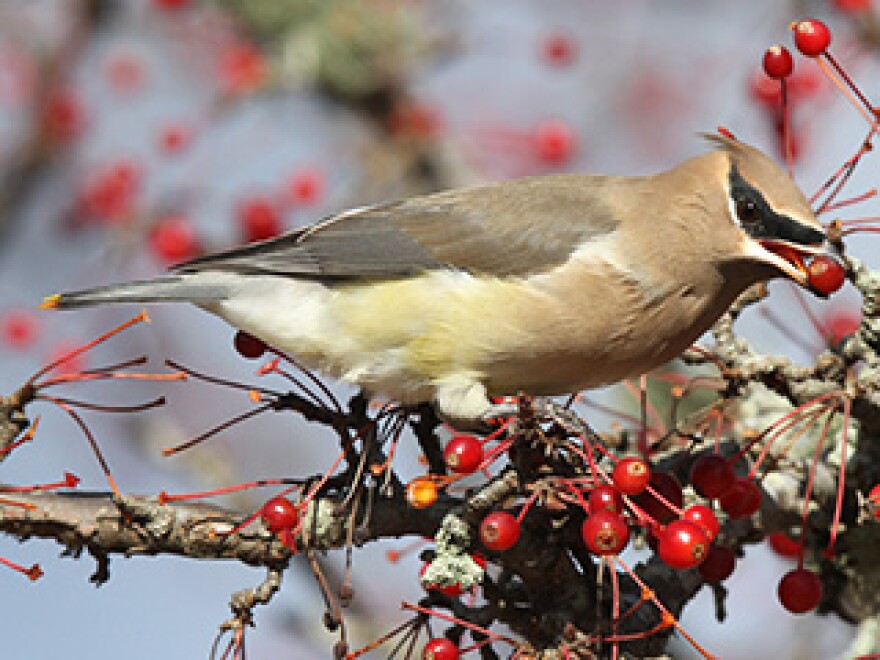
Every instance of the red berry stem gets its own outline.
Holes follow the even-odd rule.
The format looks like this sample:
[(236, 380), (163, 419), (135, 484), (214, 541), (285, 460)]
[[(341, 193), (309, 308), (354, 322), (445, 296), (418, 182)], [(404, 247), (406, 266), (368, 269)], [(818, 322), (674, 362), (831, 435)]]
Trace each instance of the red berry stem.
[(828, 50), (823, 53), (824, 58), (828, 61), (840, 77), (862, 104), (869, 114), (873, 116), (873, 119), (868, 121), (876, 128), (877, 108), (873, 105), (865, 95), (846, 72), (838, 61)]
[(528, 499), (524, 504), (521, 510), (517, 515), (515, 519), (518, 524), (521, 524), (525, 516), (534, 504), (541, 493), (540, 490), (536, 490)]
[(159, 495), (159, 503), (164, 504), (175, 501), (180, 501), (196, 499), (203, 499), (220, 495), (261, 487), (283, 485), (301, 485), (288, 478), (270, 478), (235, 484), (210, 490), (177, 494), (170, 494), (162, 490)]
[(798, 557), (798, 568), (803, 569), (803, 561), (805, 540), (807, 529), (807, 520), (809, 509), (809, 504), (815, 479), (815, 474), (834, 414), (833, 410), (826, 412), (826, 418), (821, 431), (820, 436), (817, 442), (809, 472), (806, 486), (804, 494), (804, 501), (801, 519), (801, 531), (799, 541), (800, 545)]
[[(871, 134), (877, 132), (877, 122), (876, 113), (868, 101), (862, 101), (863, 96), (859, 91), (858, 95), (854, 95), (848, 84), (837, 75), (836, 70), (831, 67), (822, 59), (817, 58), (815, 61), (826, 76), (844, 95), (858, 112), (862, 115), (869, 124)], [(836, 60), (829, 59), (830, 62), (836, 62)], [(867, 110), (863, 105), (867, 103)]]
[[(861, 145), (858, 151), (830, 176), (809, 199), (810, 204), (815, 204), (820, 196), (830, 189), (841, 177), (848, 179), (857, 164), (865, 154), (873, 149), (870, 139), (873, 133), (873, 128)], [(829, 195), (829, 198), (823, 204), (827, 205), (836, 195), (842, 184), (838, 184), (837, 189)]]
[(830, 537), (828, 545), (826, 549), (826, 555), (833, 555), (837, 537), (839, 532), (840, 522), (842, 511), (845, 484), (847, 448), (848, 442), (848, 435), (852, 403), (850, 397), (842, 396), (843, 406), (843, 413), (841, 437), (840, 464), (834, 514), (830, 529)]
[(781, 95), (783, 140), (788, 174), (793, 178), (793, 157), (790, 124), (790, 108), (787, 82), (785, 77), (780, 79)]
[(448, 622), (468, 629), (486, 637), (494, 642), (502, 641), (516, 648), (519, 648), (519, 643), (513, 639), (454, 616), (450, 615), (438, 610), (428, 608), (415, 604), (404, 601), (400, 604), (402, 609), (418, 612), (422, 614), (435, 617)]
[(867, 191), (859, 195), (852, 197), (830, 204), (823, 205), (822, 213), (826, 213), (838, 210), (867, 200), (877, 196), (878, 192), (877, 188), (872, 188)]

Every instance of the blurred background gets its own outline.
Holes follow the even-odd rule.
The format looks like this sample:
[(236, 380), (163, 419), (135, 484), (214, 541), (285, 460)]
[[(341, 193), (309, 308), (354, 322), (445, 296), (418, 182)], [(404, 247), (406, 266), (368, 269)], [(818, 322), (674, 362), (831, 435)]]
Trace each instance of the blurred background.
[[(778, 86), (759, 70), (763, 50), (778, 41), (790, 45), (789, 21), (811, 15), (830, 22), (834, 52), (871, 97), (880, 92), (877, 19), (869, 1), (519, 0), (3, 0), (0, 9), (0, 393), (10, 393), (41, 365), (137, 313), (137, 309), (108, 308), (56, 315), (35, 310), (42, 296), (55, 291), (158, 274), (172, 262), (278, 234), (346, 208), (445, 188), (520, 176), (568, 171), (635, 175), (664, 169), (707, 148), (697, 133), (722, 127), (780, 157)], [(58, 559), (59, 547), (49, 542), (1, 540), (0, 554), (23, 564), (40, 562), (47, 575), (33, 585), (16, 572), (0, 571), (5, 658), (205, 658), (232, 591), (258, 584), (263, 573), (240, 565), (160, 558), (112, 559), (110, 581), (98, 590), (88, 584), (94, 561)], [(161, 458), (160, 450), (206, 430), (253, 405), (240, 391), (199, 383), (127, 383), (71, 387), (77, 398), (122, 405), (166, 393), (168, 406), (143, 414), (84, 413), (124, 493), (199, 490), (259, 477), (299, 476), (323, 470), (337, 453), (332, 437), (290, 414), (258, 416), (177, 457)], [(843, 658), (854, 629), (836, 618), (786, 615), (776, 601), (776, 582), (788, 563), (762, 546), (753, 546), (728, 584), (727, 622), (716, 624), (713, 596), (707, 589), (686, 609), (683, 625), (720, 658)], [(147, 354), (155, 372), (167, 357), (235, 381), (254, 383), (257, 366), (234, 352), (231, 328), (193, 308), (151, 308), (152, 325), (132, 329), (83, 358), (90, 367)], [(811, 62), (797, 58), (791, 93), (796, 177), (808, 195), (858, 148), (868, 127)], [(322, 599), (309, 573), (295, 560), (280, 594), (258, 614), (247, 648), (253, 658), (327, 658), (334, 638), (321, 627)], [(400, 620), (399, 602), (419, 598), (417, 551), (391, 564), (385, 552), (406, 547), (401, 540), (374, 544), (355, 553), (355, 600), (349, 620), (351, 646), (365, 644)], [(106, 490), (106, 483), (79, 430), (63, 412), (46, 405), (36, 441), (3, 463), (3, 482), (25, 484), (52, 481), (66, 470), (83, 477), (82, 488)], [(807, 360), (824, 342), (787, 286), (777, 285), (769, 301), (746, 315), (741, 326), (759, 348)], [(852, 290), (810, 305), (820, 323), (831, 324), (858, 311)], [(869, 157), (847, 188), (855, 196), (876, 182), (877, 162)], [(222, 500), (247, 512), (257, 508), (268, 492)], [(878, 244), (869, 237), (850, 242), (852, 253), (871, 261)], [(878, 215), (875, 201), (842, 212), (841, 218)], [(673, 657), (691, 658), (687, 645), (673, 642)], [(330, 555), (327, 566), (340, 567), (342, 557)]]

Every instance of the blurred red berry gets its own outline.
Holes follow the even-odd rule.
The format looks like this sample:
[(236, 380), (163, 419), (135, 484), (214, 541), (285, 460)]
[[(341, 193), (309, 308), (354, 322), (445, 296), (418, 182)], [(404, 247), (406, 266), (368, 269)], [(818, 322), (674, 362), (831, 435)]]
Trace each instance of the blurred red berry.
[(461, 474), (469, 474), (474, 472), (483, 460), (483, 446), (479, 439), (471, 435), (461, 434), (451, 438), (444, 449), (444, 460), (452, 471)]
[(796, 614), (803, 614), (816, 608), (822, 599), (823, 589), (820, 578), (814, 573), (803, 568), (797, 568), (788, 572), (780, 581), (778, 587), (778, 597), (783, 607), (790, 612)]
[(547, 35), (544, 39), (541, 45), (541, 58), (545, 63), (555, 66), (566, 66), (573, 63), (577, 55), (577, 47), (575, 42), (571, 36), (564, 33), (558, 32)]
[(784, 532), (778, 531), (774, 531), (767, 535), (767, 541), (773, 551), (780, 556), (788, 558), (796, 558), (800, 556), (801, 552), (801, 547), (799, 542)]
[(105, 73), (108, 83), (112, 89), (121, 92), (131, 92), (136, 91), (144, 86), (146, 78), (146, 74), (143, 63), (136, 57), (130, 54), (120, 54), (111, 58), (106, 64)]
[(537, 125), (532, 135), (532, 140), (537, 158), (544, 164), (552, 166), (564, 165), (572, 159), (576, 146), (576, 136), (570, 125), (562, 120), (548, 120)]
[(717, 498), (733, 485), (736, 476), (729, 460), (722, 456), (715, 454), (705, 454), (694, 461), (690, 473), (690, 482), (696, 492), (703, 497), (710, 499)]
[(778, 80), (788, 77), (793, 72), (793, 59), (789, 50), (782, 45), (776, 44), (767, 49), (764, 54), (762, 63), (765, 73), (771, 78)]
[(822, 54), (829, 47), (831, 40), (831, 33), (825, 23), (816, 19), (807, 19), (798, 22), (793, 26), (795, 43), (799, 51), (806, 56), (811, 57), (816, 57)]
[(676, 569), (687, 569), (695, 567), (704, 560), (709, 551), (710, 540), (701, 526), (686, 520), (677, 520), (669, 523), (666, 527), (658, 536), (657, 553), (666, 564)]
[(280, 234), (282, 230), (282, 223), (280, 215), (274, 203), (269, 199), (258, 197), (243, 200), (238, 206), (237, 214), (241, 237), (243, 241), (248, 243), (272, 238)]
[(621, 514), (610, 511), (602, 510), (590, 514), (583, 524), (581, 530), (582, 538), (587, 548), (594, 554), (602, 556), (619, 554), (625, 548), (628, 543), (630, 535), (629, 527)]
[(190, 129), (184, 125), (176, 123), (165, 125), (160, 131), (159, 136), (159, 147), (162, 152), (167, 155), (172, 155), (177, 154), (185, 150), (190, 144), (192, 140), (192, 134)]
[(856, 333), (861, 325), (861, 312), (858, 308), (850, 310), (838, 309), (833, 309), (826, 313), (823, 318), (821, 323), (823, 331), (828, 342), (832, 346), (837, 346), (846, 338)]
[(762, 498), (761, 488), (751, 478), (737, 478), (732, 486), (720, 496), (719, 503), (722, 509), (733, 519), (751, 516), (760, 509)]
[(832, 0), (834, 7), (840, 11), (846, 13), (861, 13), (869, 10), (872, 4), (872, 0)]
[(616, 513), (621, 513), (624, 508), (624, 502), (621, 494), (618, 489), (613, 486), (605, 484), (601, 484), (593, 488), (590, 492), (588, 499), (588, 505), (589, 513), (596, 513), (600, 511), (610, 511)]
[(705, 581), (715, 583), (724, 581), (732, 574), (735, 568), (736, 559), (734, 551), (730, 548), (726, 546), (719, 546), (712, 543), (705, 558), (699, 565), (698, 570)]
[[(57, 374), (73, 374), (82, 372), (87, 366), (87, 357), (86, 353), (80, 353), (66, 358), (53, 369), (53, 372)], [(62, 341), (55, 345), (50, 351), (49, 355), (46, 360), (46, 363), (52, 363), (62, 359), (76, 349), (79, 346), (67, 341)]]
[(194, 258), (199, 253), (199, 241), (194, 227), (184, 216), (172, 215), (162, 219), (155, 224), (150, 233), (149, 242), (152, 252), (160, 261), (171, 264)]
[(293, 174), (288, 181), (287, 188), (288, 197), (293, 204), (299, 206), (311, 206), (316, 204), (321, 201), (324, 189), (324, 181), (323, 174), (318, 169), (304, 169)]
[(5, 345), (9, 348), (17, 350), (23, 350), (32, 347), (39, 337), (40, 325), (38, 318), (31, 311), (21, 310), (12, 310), (4, 313), (0, 319), (0, 330)]
[(497, 551), (504, 551), (516, 544), (520, 534), (520, 524), (513, 515), (505, 511), (496, 511), (490, 513), (483, 518), (479, 530), (480, 539), (487, 548)]
[(140, 188), (142, 175), (139, 166), (132, 161), (121, 160), (99, 171), (95, 177), (87, 183), (80, 197), (81, 210), (87, 215), (106, 223), (118, 222), (129, 216), (133, 211)]
[(269, 69), (267, 61), (261, 51), (254, 45), (245, 43), (233, 45), (227, 48), (221, 53), (218, 64), (217, 73), (220, 86), (224, 92), (232, 94), (243, 94), (252, 92), (264, 85), (268, 79)]
[(619, 460), (613, 469), (612, 478), (614, 485), (622, 494), (629, 495), (635, 495), (644, 491), (648, 484), (651, 477), (651, 468), (643, 458), (630, 456)]
[(825, 256), (817, 256), (811, 260), (807, 267), (808, 278), (810, 286), (816, 291), (825, 295), (828, 295), (837, 291), (842, 287), (846, 277), (846, 273), (844, 268), (838, 261), (831, 257)]
[(435, 138), (441, 131), (443, 126), (442, 116), (436, 107), (420, 102), (407, 100), (396, 105), (390, 114), (388, 122), (389, 131), (393, 134), (398, 136), (425, 139)]
[(48, 139), (57, 143), (64, 143), (74, 139), (80, 135), (85, 122), (84, 112), (79, 97), (70, 89), (58, 89), (48, 95), (43, 105), (41, 118), (43, 132)]
[(422, 652), (422, 660), (458, 660), (460, 653), (458, 648), (451, 640), (444, 638), (433, 638), (427, 642)]
[(152, 4), (155, 9), (167, 11), (173, 11), (183, 9), (191, 4), (192, 0), (151, 0)]

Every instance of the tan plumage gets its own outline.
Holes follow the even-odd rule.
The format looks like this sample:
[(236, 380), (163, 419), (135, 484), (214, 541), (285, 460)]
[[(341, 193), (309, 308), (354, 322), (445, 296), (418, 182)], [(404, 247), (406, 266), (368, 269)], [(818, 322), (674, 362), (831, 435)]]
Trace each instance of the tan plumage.
[(434, 400), (449, 418), (475, 419), (490, 412), (488, 394), (560, 394), (606, 384), (644, 372), (675, 357), (709, 327), (748, 285), (783, 274), (807, 285), (802, 271), (775, 252), (780, 244), (806, 252), (821, 252), (825, 237), (806, 199), (783, 171), (757, 149), (714, 135), (716, 149), (655, 176), (634, 178), (572, 175), (533, 178), (434, 194), (341, 214), (286, 236), (182, 264), (168, 277), (52, 297), (47, 306), (66, 308), (104, 302), (191, 301), (314, 366), (373, 391), (407, 402)]

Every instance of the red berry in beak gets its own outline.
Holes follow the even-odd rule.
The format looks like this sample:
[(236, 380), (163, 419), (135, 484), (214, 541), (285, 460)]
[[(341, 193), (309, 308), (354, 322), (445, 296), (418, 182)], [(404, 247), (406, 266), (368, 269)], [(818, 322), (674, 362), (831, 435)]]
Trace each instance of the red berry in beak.
[(845, 280), (845, 271), (842, 265), (833, 258), (825, 256), (818, 256), (811, 261), (807, 267), (808, 280), (811, 287), (816, 291), (826, 296), (839, 290), (842, 286)]

